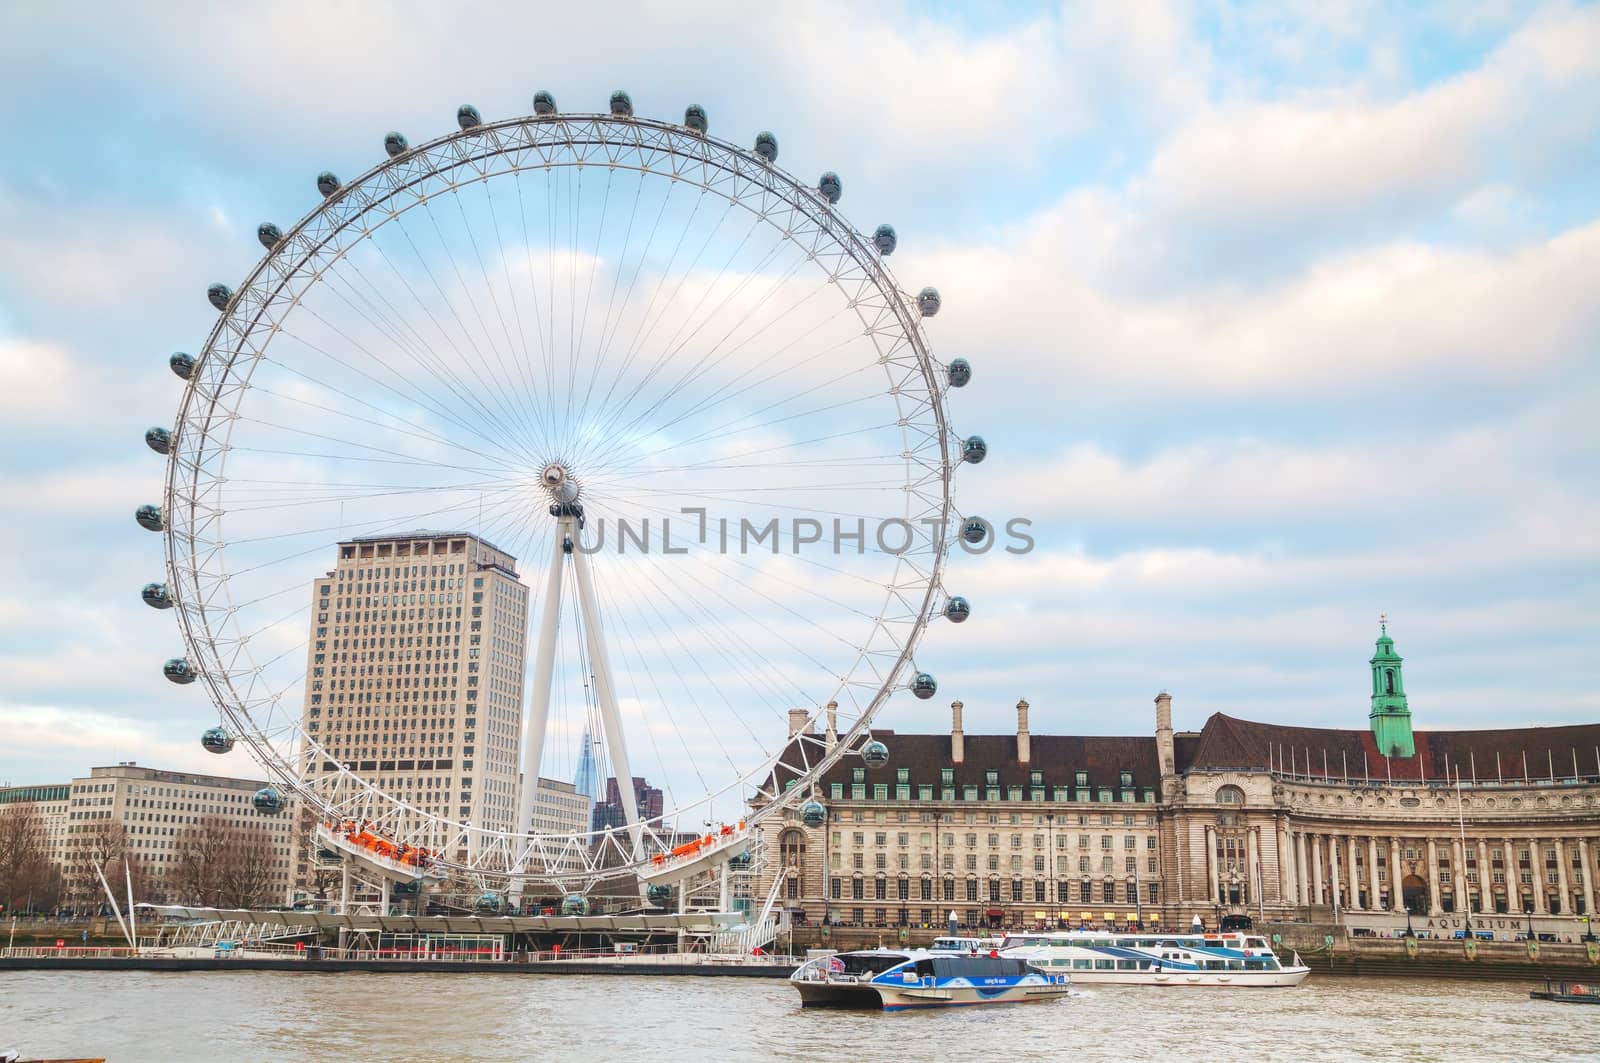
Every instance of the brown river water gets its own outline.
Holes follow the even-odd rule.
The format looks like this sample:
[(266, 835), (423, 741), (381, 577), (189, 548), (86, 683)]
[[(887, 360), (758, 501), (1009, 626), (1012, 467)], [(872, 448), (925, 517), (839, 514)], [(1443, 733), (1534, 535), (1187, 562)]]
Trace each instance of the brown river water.
[(1600, 1060), (1600, 1007), (1531, 1001), (1531, 983), (1315, 976), (1298, 988), (1254, 990), (1096, 986), (1055, 1002), (895, 1014), (802, 1009), (784, 981), (729, 978), (422, 974), (377, 974), (0, 972), (0, 1048), (16, 1047), (27, 1056), (104, 1055), (111, 1063), (318, 1060), (500, 1061), (505, 1060), (802, 1060), (806, 1061), (1051, 1060), (1527, 1060)]

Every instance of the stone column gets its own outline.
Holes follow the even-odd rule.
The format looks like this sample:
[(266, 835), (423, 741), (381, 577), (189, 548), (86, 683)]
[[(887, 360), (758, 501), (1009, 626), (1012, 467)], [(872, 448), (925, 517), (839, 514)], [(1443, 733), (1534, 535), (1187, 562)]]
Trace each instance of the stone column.
[(1212, 906), (1219, 903), (1219, 881), (1218, 862), (1216, 852), (1216, 831), (1214, 827), (1206, 826), (1204, 836), (1205, 840), (1209, 895), (1206, 901), (1206, 906)]
[(1561, 913), (1566, 916), (1572, 915), (1575, 907), (1569, 887), (1566, 855), (1562, 840), (1558, 837), (1552, 841), (1555, 848), (1558, 874), (1558, 895)]
[(1370, 894), (1368, 908), (1373, 911), (1383, 911), (1382, 906), (1377, 868), (1376, 850), (1378, 839), (1374, 836), (1367, 836), (1367, 852), (1369, 887)]
[(1585, 913), (1591, 920), (1591, 929), (1594, 925), (1594, 908), (1593, 877), (1589, 856), (1587, 840), (1580, 836), (1578, 842), (1580, 861), (1582, 868), (1582, 891)]
[(1534, 838), (1529, 840), (1530, 856), (1530, 870), (1533, 881), (1533, 913), (1539, 915), (1548, 915), (1548, 906), (1544, 879), (1545, 871), (1542, 839)]
[(1292, 836), (1289, 830), (1288, 822), (1286, 818), (1279, 823), (1279, 852), (1280, 902), (1287, 904), (1297, 904), (1298, 899)]
[(1523, 910), (1520, 898), (1520, 871), (1517, 860), (1516, 845), (1515, 840), (1507, 838), (1502, 840), (1504, 860), (1508, 914), (1521, 914)]
[(1344, 895), (1340, 874), (1340, 861), (1341, 839), (1338, 835), (1330, 835), (1328, 840), (1330, 881), (1330, 902), (1336, 909), (1345, 907)]
[(1260, 885), (1256, 871), (1259, 850), (1258, 841), (1259, 827), (1249, 827), (1246, 833), (1246, 853), (1245, 888), (1241, 895), (1247, 904), (1257, 902), (1256, 892)]
[(1429, 915), (1437, 917), (1442, 914), (1438, 864), (1437, 859), (1437, 848), (1435, 840), (1431, 836), (1427, 841), (1427, 863), (1430, 897)]
[(1391, 891), (1392, 912), (1403, 915), (1406, 911), (1404, 902), (1403, 887), (1404, 872), (1402, 858), (1404, 849), (1400, 838), (1396, 837), (1389, 840), (1390, 848), (1388, 866)]
[(1296, 852), (1296, 872), (1297, 882), (1296, 903), (1303, 906), (1310, 904), (1311, 891), (1306, 838), (1304, 834), (1297, 832), (1294, 836), (1294, 840)]
[(1347, 874), (1349, 885), (1346, 901), (1346, 908), (1355, 912), (1363, 909), (1360, 899), (1359, 868), (1358, 863), (1356, 838), (1353, 834), (1345, 838), (1347, 849)]
[(1326, 884), (1323, 867), (1323, 850), (1322, 835), (1316, 834), (1312, 838), (1313, 878), (1314, 889), (1312, 903), (1318, 905), (1326, 904), (1325, 896)]
[(1470, 886), (1466, 877), (1465, 853), (1460, 837), (1451, 840), (1452, 860), (1452, 882), (1456, 913), (1464, 915), (1472, 911)]
[(1479, 903), (1478, 912), (1493, 914), (1494, 907), (1492, 874), (1487, 839), (1479, 838), (1476, 843), (1478, 852), (1477, 870), (1478, 876)]

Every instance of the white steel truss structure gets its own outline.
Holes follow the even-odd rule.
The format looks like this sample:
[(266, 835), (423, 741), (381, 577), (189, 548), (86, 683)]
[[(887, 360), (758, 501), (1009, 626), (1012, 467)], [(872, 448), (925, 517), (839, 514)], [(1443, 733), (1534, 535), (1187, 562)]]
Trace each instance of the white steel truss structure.
[[(879, 246), (850, 226), (831, 199), (754, 152), (684, 126), (636, 117), (630, 114), (533, 116), (477, 123), (400, 152), (332, 191), (298, 224), (283, 232), (233, 293), (189, 373), (171, 437), (162, 514), (170, 595), (192, 666), (236, 739), (325, 826), (360, 821), (400, 846), (429, 851), (426, 864), (368, 868), (392, 880), (459, 876), (519, 894), (526, 882), (579, 891), (613, 880), (676, 881), (736, 856), (757, 822), (803, 800), (818, 774), (868, 743), (870, 723), (889, 697), (911, 684), (917, 640), (949, 599), (940, 579), (952, 536), (951, 474), (963, 455), (943, 405), (953, 375), (930, 355), (917, 299), (895, 284)], [(525, 535), (535, 558), (547, 556), (533, 673), (511, 826), (498, 830), (379, 784), (329, 753), (307, 722), (306, 583), (338, 540), (442, 518)], [(775, 531), (770, 559), (719, 553), (720, 584), (651, 558), (618, 560), (590, 549), (582, 514), (677, 516), (668, 501), (697, 503), (704, 546), (708, 505), (757, 501), (819, 528), (868, 516), (903, 523), (906, 544), (811, 562), (790, 562)], [(569, 594), (582, 637), (575, 649), (625, 809), (622, 822), (599, 830), (537, 832), (530, 824), (560, 668), (560, 618)], [(629, 750), (641, 730), (656, 749), (682, 745), (682, 774), (696, 780), (655, 817), (635, 807)], [(746, 719), (746, 701), (781, 720), (782, 705), (839, 705), (837, 742)], [(541, 189), (548, 239), (541, 249), (528, 236), (525, 189)], [(829, 506), (869, 489), (894, 503), (865, 514)], [(682, 231), (639, 240), (653, 210)], [(554, 470), (583, 486), (570, 492), (541, 478)], [(703, 826), (708, 843), (675, 855)], [(612, 669), (620, 634), (624, 667)]]

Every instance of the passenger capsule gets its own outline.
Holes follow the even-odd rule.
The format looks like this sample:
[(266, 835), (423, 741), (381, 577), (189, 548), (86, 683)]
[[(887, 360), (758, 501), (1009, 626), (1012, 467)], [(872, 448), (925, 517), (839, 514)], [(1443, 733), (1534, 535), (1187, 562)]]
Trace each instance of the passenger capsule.
[(911, 691), (917, 698), (925, 700), (932, 698), (937, 693), (937, 682), (931, 674), (924, 672), (918, 672), (914, 677), (911, 683)]
[(163, 675), (170, 681), (179, 685), (186, 685), (194, 682), (196, 675), (194, 668), (186, 658), (171, 658), (164, 663), (162, 669)]
[(659, 906), (663, 906), (671, 899), (672, 891), (670, 886), (657, 884), (647, 887), (647, 897), (650, 903)]
[(708, 120), (706, 111), (699, 105), (690, 105), (685, 112), (683, 125), (698, 134), (703, 135), (708, 131)]
[(475, 106), (468, 104), (463, 104), (458, 108), (457, 117), (459, 127), (463, 130), (478, 126), (482, 123), (481, 115)]
[(565, 916), (586, 916), (589, 912), (589, 903), (586, 897), (580, 894), (569, 894), (563, 898), (561, 905), (561, 914)]
[(273, 249), (282, 239), (282, 231), (274, 224), (267, 221), (258, 225), (257, 232), (258, 242), (267, 250)]
[(922, 317), (933, 317), (940, 311), (941, 301), (938, 290), (930, 286), (923, 289), (917, 296), (917, 305)]
[(285, 807), (284, 798), (278, 790), (272, 787), (265, 787), (256, 791), (252, 799), (253, 806), (258, 813), (269, 815), (274, 815), (283, 811)]
[(963, 460), (972, 464), (979, 464), (984, 460), (987, 454), (987, 446), (981, 436), (975, 435), (969, 437), (964, 441), (962, 451)]
[(778, 156), (778, 141), (773, 133), (766, 131), (762, 131), (755, 138), (754, 151), (769, 164), (775, 163)]
[(219, 283), (214, 283), (207, 290), (207, 297), (212, 306), (220, 312), (226, 309), (233, 296), (233, 290), (226, 285)]
[(980, 545), (988, 539), (990, 532), (989, 522), (980, 517), (968, 517), (963, 524), (961, 534), (964, 541), (971, 545)]
[(391, 158), (399, 156), (409, 149), (409, 144), (407, 138), (397, 131), (389, 131), (384, 138), (384, 147), (387, 154)]
[(195, 364), (193, 357), (183, 352), (175, 352), (169, 358), (169, 367), (175, 375), (186, 380), (191, 377)]
[(952, 596), (946, 604), (943, 611), (945, 617), (950, 621), (957, 624), (965, 622), (970, 617), (970, 605), (967, 599), (961, 596)]
[(842, 182), (838, 175), (831, 171), (823, 173), (819, 179), (818, 186), (819, 193), (831, 204), (837, 204), (842, 195)]
[(501, 910), (501, 898), (495, 892), (483, 892), (474, 903), (474, 909), (480, 913), (495, 914)]
[(160, 506), (152, 504), (141, 505), (136, 510), (135, 517), (138, 524), (147, 530), (154, 532), (162, 532), (165, 528), (162, 510)]
[(556, 115), (558, 112), (555, 99), (551, 93), (545, 90), (541, 90), (536, 92), (533, 98), (533, 107), (535, 115), (545, 117)]
[(204, 731), (201, 738), (202, 747), (209, 752), (218, 755), (229, 753), (234, 747), (235, 739), (225, 730), (221, 727), (213, 727)]
[(151, 450), (164, 455), (169, 454), (171, 449), (171, 433), (168, 429), (157, 426), (149, 428), (144, 435), (144, 439), (147, 445)]
[(876, 740), (871, 740), (862, 748), (862, 757), (867, 767), (875, 769), (883, 766), (889, 762), (889, 750), (883, 742)]
[(826, 822), (827, 816), (826, 808), (819, 802), (812, 800), (804, 803), (799, 810), (802, 822), (809, 827), (817, 827)]
[(627, 92), (620, 90), (611, 93), (609, 105), (611, 115), (621, 117), (633, 117), (634, 113), (631, 99)]
[(145, 584), (141, 590), (141, 598), (145, 603), (153, 608), (163, 610), (171, 608), (174, 603), (167, 584), (159, 582)]
[(894, 252), (897, 246), (897, 235), (893, 226), (886, 223), (878, 226), (873, 235), (873, 242), (880, 254), (885, 256), (890, 255)]
[(955, 388), (965, 387), (971, 380), (972, 370), (969, 362), (963, 358), (954, 358), (947, 367), (947, 374), (949, 385)]
[[(319, 848), (316, 854), (317, 862), (329, 865), (336, 865), (342, 862), (342, 855), (336, 850), (325, 848)], [(391, 889), (391, 894), (395, 891)]]
[(317, 175), (316, 182), (317, 190), (325, 197), (331, 197), (341, 188), (341, 182), (331, 171), (323, 171)]
[(733, 870), (746, 870), (751, 866), (752, 858), (749, 851), (745, 850), (731, 858), (728, 863), (729, 868)]

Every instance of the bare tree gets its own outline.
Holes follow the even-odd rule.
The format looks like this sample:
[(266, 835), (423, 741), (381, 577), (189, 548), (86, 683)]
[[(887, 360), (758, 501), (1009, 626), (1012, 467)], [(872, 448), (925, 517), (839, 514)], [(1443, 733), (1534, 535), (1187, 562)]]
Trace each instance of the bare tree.
[(49, 858), (45, 823), (34, 808), (16, 805), (0, 806), (0, 904), (6, 912), (47, 910), (54, 907), (60, 892), (60, 874)]
[(239, 824), (219, 816), (206, 816), (181, 831), (174, 840), (177, 859), (170, 881), (174, 896), (180, 903), (228, 908), (249, 908), (262, 906), (269, 899), (272, 876), (273, 843), (270, 832), (263, 826)]
[(157, 875), (148, 873), (139, 855), (133, 852), (127, 828), (120, 822), (108, 820), (93, 824), (88, 830), (69, 837), (67, 861), (66, 888), (71, 903), (82, 909), (97, 910), (106, 900), (96, 868), (102, 869), (107, 881), (118, 894), (120, 905), (125, 877), (131, 882), (136, 901), (160, 901), (162, 879)]

